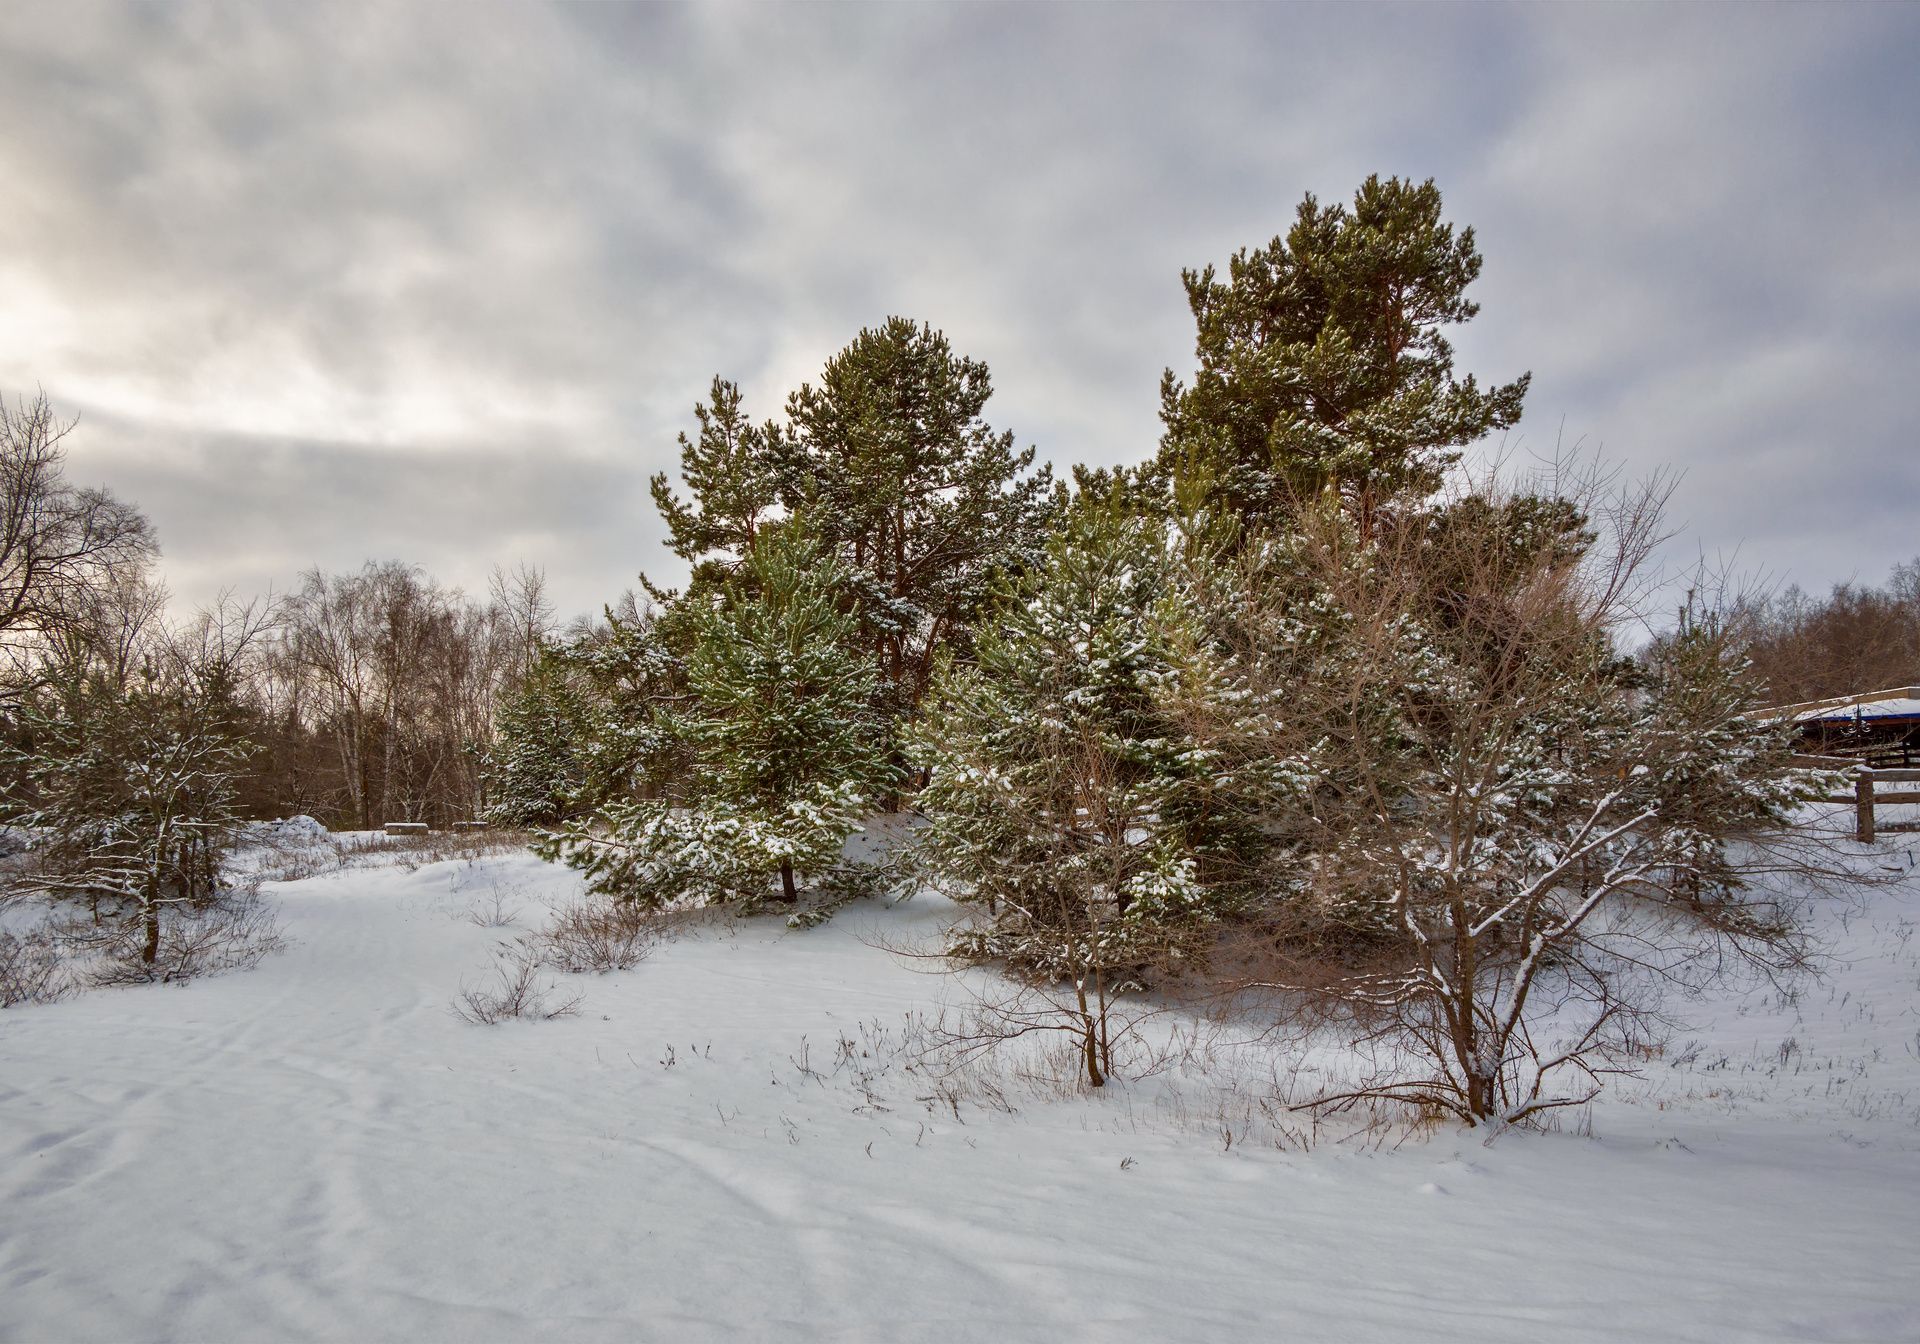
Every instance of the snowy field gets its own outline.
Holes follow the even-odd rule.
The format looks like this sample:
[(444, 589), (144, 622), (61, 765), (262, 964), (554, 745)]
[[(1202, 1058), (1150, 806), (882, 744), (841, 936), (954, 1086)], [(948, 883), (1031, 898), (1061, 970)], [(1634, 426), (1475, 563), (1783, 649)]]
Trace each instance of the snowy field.
[[(1837, 960), (1832, 979), (1787, 998), (1761, 991), (1695, 1006), (1671, 1050), (1561, 1133), (1482, 1137), (1457, 1130), (1283, 1152), (1246, 1133), (1229, 1148), (1194, 1091), (1163, 1077), (1079, 1097), (1012, 1088), (1013, 1112), (943, 1099), (887, 1047), (954, 987), (871, 946), (932, 931), (944, 911), (925, 897), (888, 910), (861, 906), (810, 932), (763, 920), (681, 936), (631, 972), (564, 982), (584, 995), (577, 1017), (483, 1027), (457, 1021), (448, 1004), (514, 930), (480, 928), (465, 915), (498, 895), (526, 928), (577, 889), (573, 875), (516, 853), (482, 860), (360, 868), (268, 887), (291, 946), (250, 971), (173, 987), (106, 990), (0, 1014), (0, 1340), (21, 1344), (154, 1341), (1115, 1340), (1920, 1341), (1920, 881), (1884, 889), (1827, 928)], [(1907, 836), (1881, 846), (1887, 864), (1912, 862)]]

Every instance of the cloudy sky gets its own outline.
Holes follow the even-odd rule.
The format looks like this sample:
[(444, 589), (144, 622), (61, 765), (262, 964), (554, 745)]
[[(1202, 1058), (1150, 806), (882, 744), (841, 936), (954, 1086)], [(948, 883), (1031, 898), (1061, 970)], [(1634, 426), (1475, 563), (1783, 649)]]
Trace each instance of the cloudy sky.
[(644, 482), (678, 460), (674, 440), (715, 372), (737, 379), (762, 417), (861, 327), (894, 313), (931, 321), (994, 370), (990, 418), (1056, 463), (1136, 461), (1154, 449), (1160, 370), (1191, 367), (1191, 330), (1178, 273), (1278, 233), (1303, 192), (1342, 198), (1370, 171), (1439, 180), (1454, 221), (1475, 225), (1485, 257), (1480, 318), (1458, 338), (1463, 367), (1495, 380), (1534, 371), (1522, 448), (1585, 440), (1638, 472), (1683, 467), (1678, 552), (1719, 555), (1817, 589), (1920, 553), (1920, 79), (1920, 6), (1674, 7), (1095, 6), (570, 8), (398, 5), (14, 5), (0, 41), (0, 389), (45, 391), (81, 422), (72, 439), (72, 473), (141, 503), (161, 530), (169, 582), (183, 600), (289, 584), (300, 569), (400, 557), (475, 589), (495, 560), (543, 564), (566, 611), (589, 610), (647, 572), (673, 578)]

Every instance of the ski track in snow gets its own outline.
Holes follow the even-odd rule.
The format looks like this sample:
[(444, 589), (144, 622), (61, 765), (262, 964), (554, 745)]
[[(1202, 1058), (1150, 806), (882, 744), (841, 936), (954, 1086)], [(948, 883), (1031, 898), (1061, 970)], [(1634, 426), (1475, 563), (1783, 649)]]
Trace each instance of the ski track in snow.
[(948, 982), (898, 964), (862, 936), (910, 937), (936, 927), (939, 901), (853, 910), (812, 932), (761, 922), (679, 938), (630, 973), (561, 981), (585, 994), (579, 1018), (478, 1027), (455, 1021), (447, 1004), (512, 930), (478, 929), (458, 916), (494, 882), (513, 885), (524, 926), (577, 880), (523, 855), (404, 868), (361, 868), (270, 888), (292, 945), (252, 971), (173, 987), (96, 991), (56, 1005), (0, 1012), (0, 1340), (20, 1344), (249, 1341), (1028, 1340), (1920, 1341), (1920, 938), (1920, 883), (1881, 891), (1836, 934), (1837, 974), (1790, 1003), (1755, 994), (1697, 1006), (1693, 1063), (1657, 1062), (1594, 1108), (1596, 1136), (1441, 1132), (1380, 1153), (1235, 1147), (1154, 1115), (1155, 1082), (1114, 1087), (1097, 1097), (1021, 1101), (1018, 1115), (917, 1104), (913, 1079), (887, 1078), (881, 1113), (837, 1074), (819, 1083), (796, 1069), (804, 1036), (819, 1072), (838, 1034), (936, 1002)]

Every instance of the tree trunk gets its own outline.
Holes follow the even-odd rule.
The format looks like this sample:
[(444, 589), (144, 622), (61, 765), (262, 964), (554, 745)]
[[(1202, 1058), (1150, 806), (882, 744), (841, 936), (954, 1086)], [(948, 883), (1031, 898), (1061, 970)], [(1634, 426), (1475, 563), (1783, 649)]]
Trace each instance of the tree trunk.
[(1482, 1031), (1474, 1017), (1474, 1000), (1477, 989), (1478, 947), (1471, 933), (1471, 913), (1462, 901), (1450, 903), (1449, 914), (1453, 930), (1452, 961), (1447, 977), (1453, 987), (1450, 1000), (1444, 1004), (1452, 1047), (1466, 1086), (1467, 1111), (1477, 1120), (1491, 1119), (1494, 1114), (1494, 1081), (1481, 1066)]
[(1094, 1017), (1089, 1009), (1084, 980), (1076, 979), (1075, 984), (1078, 1007), (1082, 1025), (1082, 1049), (1090, 1085), (1097, 1088), (1104, 1086), (1105, 1080), (1101, 1069), (1099, 1031)]
[(783, 889), (783, 901), (790, 904), (797, 903), (798, 894), (791, 859), (782, 858), (780, 869)]
[(1477, 1123), (1494, 1119), (1497, 1115), (1496, 1096), (1496, 1080), (1492, 1077), (1473, 1071), (1468, 1073), (1468, 1107)]
[(144, 939), (141, 956), (142, 964), (150, 967), (156, 963), (160, 939), (160, 905), (156, 892), (150, 891), (144, 904), (143, 914), (144, 924)]

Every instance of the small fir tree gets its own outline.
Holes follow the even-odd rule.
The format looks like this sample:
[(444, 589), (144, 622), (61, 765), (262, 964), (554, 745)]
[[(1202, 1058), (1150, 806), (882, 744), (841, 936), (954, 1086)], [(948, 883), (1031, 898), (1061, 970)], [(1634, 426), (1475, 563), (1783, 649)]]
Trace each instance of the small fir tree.
[(487, 780), (492, 798), (486, 816), (495, 825), (517, 828), (552, 828), (579, 810), (589, 781), (585, 758), (590, 716), (567, 657), (558, 649), (542, 648), (535, 656), (526, 676), (504, 699), (495, 728), (496, 742), (488, 760)]
[(16, 782), (8, 798), (10, 820), (39, 834), (33, 866), (18, 886), (91, 903), (96, 914), (129, 915), (136, 925), (140, 965), (153, 968), (160, 946), (163, 910), (173, 906), (206, 904), (220, 889), (222, 863), (240, 823), (235, 794), (252, 748), (234, 729), (231, 703), (218, 684), (161, 685), (151, 674), (128, 686), (97, 676), (45, 691), (26, 702), (22, 716), (28, 747), (13, 754)]
[(555, 851), (588, 873), (595, 888), (657, 904), (700, 904), (762, 895), (776, 874), (782, 900), (797, 901), (802, 877), (827, 872), (872, 800), (891, 784), (872, 711), (874, 672), (854, 646), (855, 618), (844, 609), (844, 575), (798, 522), (761, 532), (740, 571), (708, 601), (693, 609), (693, 642), (685, 663), (687, 703), (667, 713), (668, 728), (685, 747), (688, 768), (683, 809), (655, 800), (616, 802), (553, 837)]
[[(1198, 627), (1176, 576), (1188, 557), (1170, 541), (1165, 523), (1134, 514), (1115, 492), (1078, 499), (1033, 579), (1009, 593), (981, 632), (975, 667), (950, 666), (939, 680), (915, 746), (930, 775), (918, 805), (928, 819), (919, 841), (920, 858), (933, 880), (976, 911), (949, 949), (967, 960), (1000, 962), (1038, 988), (1066, 983), (1072, 998), (1059, 1001), (1061, 1028), (1075, 1033), (1094, 1086), (1113, 1068), (1110, 1010), (1115, 996), (1155, 974), (1193, 966), (1216, 925), (1249, 894), (1266, 840), (1246, 820), (1257, 815), (1253, 798), (1287, 787), (1284, 762), (1246, 757), (1229, 745), (1272, 709), (1252, 695)], [(1204, 721), (1193, 709), (1200, 702), (1217, 707)]]
[[(607, 628), (572, 642), (562, 651), (566, 663), (580, 678), (585, 726), (579, 755), (586, 778), (581, 801), (586, 806), (632, 798), (661, 798), (669, 795), (690, 770), (689, 748), (672, 724), (673, 712), (690, 701), (685, 661), (695, 639), (700, 602), (668, 593), (656, 593), (658, 602), (616, 613), (609, 609)], [(701, 582), (700, 591), (711, 591), (711, 583)]]

